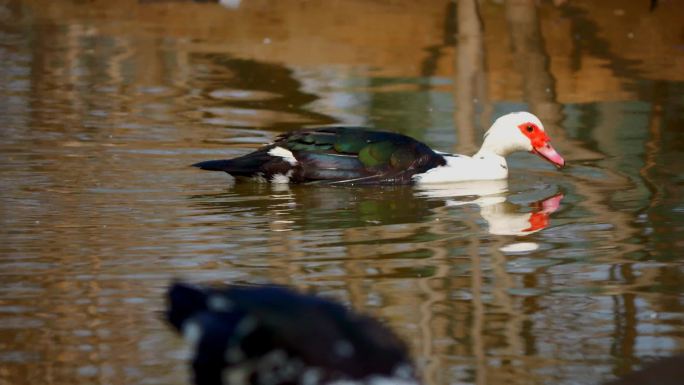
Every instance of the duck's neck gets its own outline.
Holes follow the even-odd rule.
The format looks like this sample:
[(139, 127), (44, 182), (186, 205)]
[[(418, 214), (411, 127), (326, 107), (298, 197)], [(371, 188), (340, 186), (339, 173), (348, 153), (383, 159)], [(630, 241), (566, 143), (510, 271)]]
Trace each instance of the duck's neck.
[(505, 157), (510, 154), (518, 150), (517, 145), (513, 141), (507, 140), (501, 140), (501, 136), (499, 132), (492, 128), (485, 136), (483, 143), (480, 149), (473, 157), (484, 154), (492, 154), (501, 157)]

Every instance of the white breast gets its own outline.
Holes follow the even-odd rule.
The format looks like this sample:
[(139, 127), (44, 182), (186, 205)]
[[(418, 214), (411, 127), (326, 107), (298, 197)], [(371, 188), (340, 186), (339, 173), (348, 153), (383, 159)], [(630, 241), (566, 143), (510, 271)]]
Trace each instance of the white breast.
[(415, 182), (419, 184), (459, 182), (468, 181), (505, 179), (508, 175), (508, 170), (505, 158), (494, 154), (484, 153), (479, 153), (472, 157), (459, 155), (455, 156), (445, 155), (446, 165), (431, 169), (424, 173), (413, 176)]

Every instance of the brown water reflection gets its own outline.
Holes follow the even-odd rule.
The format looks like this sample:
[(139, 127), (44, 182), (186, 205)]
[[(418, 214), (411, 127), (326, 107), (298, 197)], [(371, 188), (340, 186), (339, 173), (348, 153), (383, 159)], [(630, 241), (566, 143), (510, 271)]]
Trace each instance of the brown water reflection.
[[(187, 383), (186, 349), (158, 318), (163, 289), (174, 276), (197, 281), (276, 282), (314, 289), (386, 320), (408, 340), (428, 384), (591, 384), (631, 370), (647, 358), (683, 351), (684, 293), (681, 253), (684, 127), (684, 50), (681, 1), (663, 1), (651, 12), (647, 1), (558, 2), (512, 1), (362, 1), (328, 2), (243, 0), (236, 8), (186, 1), (60, 2), (0, 0), (0, 244), (0, 383)], [(203, 159), (243, 154), (285, 130), (304, 124), (365, 124), (410, 134), (441, 150), (473, 151), (492, 118), (517, 108), (538, 112), (570, 166), (562, 173), (524, 154), (511, 159), (512, 178), (485, 198), (459, 189), (273, 187), (231, 184), (227, 176), (199, 172), (186, 166)], [(539, 231), (521, 231), (556, 193), (564, 196)]]

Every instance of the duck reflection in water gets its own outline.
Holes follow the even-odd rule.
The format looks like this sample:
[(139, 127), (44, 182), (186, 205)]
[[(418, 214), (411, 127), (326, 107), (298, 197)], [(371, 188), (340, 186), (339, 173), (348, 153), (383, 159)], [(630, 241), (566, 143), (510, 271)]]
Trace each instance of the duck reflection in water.
[[(356, 187), (334, 186), (299, 186), (256, 184), (234, 184), (229, 191), (217, 194), (194, 195), (189, 198), (206, 214), (214, 214), (232, 217), (240, 216), (288, 224), (288, 229), (304, 230), (357, 228), (372, 225), (416, 224), (429, 223), (439, 215), (448, 215), (449, 219), (459, 220), (459, 213), (445, 212), (444, 208), (477, 206), (481, 217), (487, 223), (486, 230), (491, 235), (527, 235), (540, 231), (549, 225), (550, 215), (559, 209), (563, 194), (556, 192), (530, 191), (511, 193), (506, 180), (447, 184), (424, 187), (398, 186), (370, 186)], [(526, 203), (514, 203), (509, 200), (513, 196)], [(540, 194), (544, 194), (544, 199), (534, 198)]]
[[(481, 216), (488, 223), (487, 231), (493, 235), (513, 235), (518, 236), (531, 234), (546, 228), (549, 224), (550, 215), (557, 211), (564, 196), (559, 192), (531, 202), (526, 205), (532, 210), (528, 212), (524, 207), (509, 201), (508, 183), (504, 180), (496, 180), (492, 181), (473, 181), (466, 183), (447, 184), (420, 190), (419, 194), (433, 198), (445, 198), (445, 205), (450, 207), (454, 206), (475, 205), (479, 206)], [(463, 199), (472, 197), (476, 199)]]

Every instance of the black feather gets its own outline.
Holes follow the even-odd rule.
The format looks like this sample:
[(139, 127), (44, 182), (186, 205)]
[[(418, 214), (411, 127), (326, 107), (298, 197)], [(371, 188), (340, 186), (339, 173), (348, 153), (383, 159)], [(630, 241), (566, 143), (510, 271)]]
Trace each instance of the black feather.
[(404, 344), (398, 337), (376, 320), (350, 311), (341, 305), (312, 295), (304, 295), (282, 287), (246, 287), (232, 286), (222, 289), (201, 289), (178, 283), (169, 288), (168, 321), (179, 331), (195, 328), (199, 337), (193, 363), (196, 385), (221, 385), (226, 373), (243, 373), (252, 385), (266, 380), (273, 385), (298, 384), (306, 373), (318, 373), (321, 385), (334, 380), (361, 380), (376, 376), (390, 377), (405, 369), (404, 381), (412, 379), (412, 367)]
[(192, 166), (205, 170), (212, 171), (225, 171), (227, 172), (233, 168), (234, 162), (231, 160), (211, 160), (209, 161), (205, 161), (193, 164)]
[(168, 293), (168, 299), (169, 305), (167, 312), (167, 319), (178, 331), (182, 331), (182, 325), (186, 320), (203, 311), (206, 310), (206, 293), (200, 289), (183, 283), (174, 283), (171, 287)]

